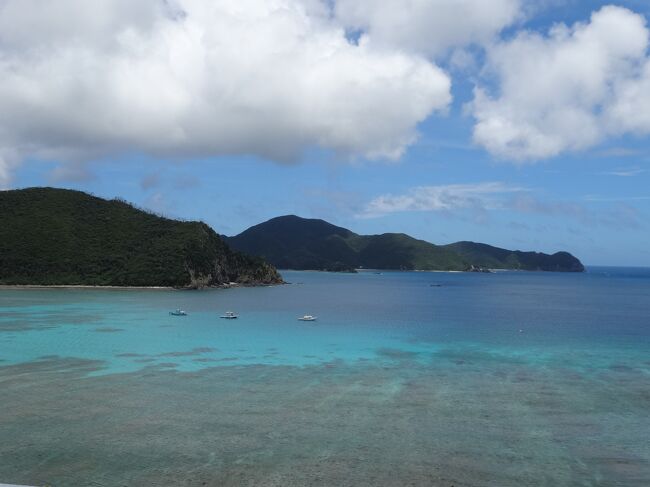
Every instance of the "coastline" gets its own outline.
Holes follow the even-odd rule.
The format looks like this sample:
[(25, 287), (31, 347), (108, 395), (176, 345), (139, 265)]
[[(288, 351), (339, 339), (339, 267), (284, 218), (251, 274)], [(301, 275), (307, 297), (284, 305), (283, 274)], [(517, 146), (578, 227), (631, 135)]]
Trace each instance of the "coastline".
[[(563, 270), (559, 271), (553, 270), (530, 269), (488, 268), (483, 268), (479, 271), (475, 270), (445, 270), (423, 269), (385, 269), (363, 268), (356, 268), (355, 272), (341, 271), (332, 271), (320, 269), (279, 269), (279, 271), (302, 272), (316, 272), (342, 274), (354, 274), (376, 272), (397, 272), (432, 273), (468, 274), (511, 272), (548, 273), (561, 274), (566, 274), (585, 273), (586, 271), (567, 271)], [(638, 267), (629, 267), (635, 269)], [(644, 270), (644, 267), (639, 268)]]
[(319, 272), (323, 273), (346, 274), (355, 274), (366, 273), (381, 272), (379, 273), (388, 272), (402, 272), (409, 273), (407, 272), (430, 273), (470, 273), (470, 271), (450, 270), (430, 270), (410, 269), (406, 270), (402, 269), (382, 269), (360, 268), (356, 268), (355, 272), (343, 271), (331, 271), (320, 269), (279, 269), (279, 271), (302, 272)]
[(145, 290), (176, 291), (211, 289), (221, 289), (276, 286), (286, 284), (286, 282), (268, 284), (262, 283), (257, 284), (241, 283), (237, 283), (233, 282), (210, 286), (196, 287), (191, 286), (183, 287), (161, 286), (126, 286), (104, 285), (68, 285), (64, 284), (58, 285), (27, 285), (23, 284), (17, 285), (0, 284), (0, 290), (19, 290), (58, 289), (72, 289), (105, 290)]
[(112, 286), (90, 285), (4, 285), (0, 285), (0, 290), (23, 289), (93, 289), (116, 290), (181, 290), (186, 288), (177, 288), (166, 286)]

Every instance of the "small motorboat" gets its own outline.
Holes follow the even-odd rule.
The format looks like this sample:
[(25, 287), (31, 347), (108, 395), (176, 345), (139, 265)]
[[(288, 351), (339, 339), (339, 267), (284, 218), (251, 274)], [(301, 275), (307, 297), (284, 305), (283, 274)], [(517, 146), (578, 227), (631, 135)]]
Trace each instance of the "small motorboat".
[(181, 309), (176, 309), (175, 311), (171, 311), (168, 313), (172, 316), (187, 316), (187, 312)]
[(224, 315), (220, 316), (220, 318), (225, 319), (237, 319), (238, 317), (238, 315), (231, 311), (227, 311)]
[(303, 317), (299, 317), (298, 320), (303, 321), (316, 321), (317, 319), (317, 317), (310, 315), (304, 315)]

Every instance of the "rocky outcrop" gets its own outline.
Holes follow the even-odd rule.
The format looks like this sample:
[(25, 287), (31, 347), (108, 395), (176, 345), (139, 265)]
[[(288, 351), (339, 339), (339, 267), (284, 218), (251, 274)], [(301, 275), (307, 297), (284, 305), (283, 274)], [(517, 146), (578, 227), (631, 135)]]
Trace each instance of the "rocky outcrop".
[(482, 267), (473, 265), (469, 268), (468, 272), (481, 273), (493, 273), (493, 271), (487, 268)]

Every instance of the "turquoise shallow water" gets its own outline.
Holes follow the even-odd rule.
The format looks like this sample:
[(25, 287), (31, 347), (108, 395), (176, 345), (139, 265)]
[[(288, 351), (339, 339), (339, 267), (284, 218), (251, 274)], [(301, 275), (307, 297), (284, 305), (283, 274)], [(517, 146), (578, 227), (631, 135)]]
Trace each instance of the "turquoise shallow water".
[[(183, 291), (0, 290), (0, 358), (6, 363), (19, 363), (49, 356), (82, 358), (105, 361), (104, 373), (134, 371), (148, 364), (175, 362), (180, 370), (194, 370), (220, 364), (313, 365), (339, 360), (347, 362), (390, 358), (390, 354), (478, 354), (542, 365), (549, 364), (589, 369), (623, 364), (642, 365), (648, 356), (650, 337), (650, 271), (598, 268), (585, 275), (505, 272), (491, 275), (432, 273), (365, 272), (357, 275), (297, 272), (283, 273), (290, 286), (188, 292)], [(239, 320), (223, 320), (218, 317), (231, 308), (240, 314)], [(314, 323), (302, 323), (295, 318), (307, 313), (321, 317)], [(168, 311), (180, 307), (188, 311), (188, 317), (168, 316)]]
[[(232, 485), (650, 485), (650, 420), (650, 269), (592, 268), (585, 274), (502, 272), (491, 274), (364, 272), (355, 275), (284, 271), (288, 286), (199, 291), (0, 290), (0, 384), (3, 388), (0, 423), (0, 444), (0, 482), (63, 485)], [(240, 313), (239, 320), (222, 320), (218, 316), (229, 309)], [(299, 322), (297, 317), (307, 313), (320, 317), (316, 323)], [(179, 307), (188, 311), (188, 317), (172, 317), (167, 312)]]

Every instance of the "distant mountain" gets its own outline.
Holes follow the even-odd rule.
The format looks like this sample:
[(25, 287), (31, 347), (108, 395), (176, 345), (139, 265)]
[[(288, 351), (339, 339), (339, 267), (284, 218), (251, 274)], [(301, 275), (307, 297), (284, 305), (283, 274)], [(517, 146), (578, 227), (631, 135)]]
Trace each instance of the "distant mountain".
[(258, 257), (251, 257), (231, 250), (209, 226), (203, 223), (177, 221), (161, 217), (136, 208), (121, 200), (105, 200), (82, 192), (50, 188), (31, 188), (0, 192), (0, 284), (49, 285), (167, 286), (189, 288), (212, 286), (233, 282), (252, 285), (278, 283), (282, 280), (275, 269)]
[(362, 267), (378, 269), (467, 271), (488, 268), (579, 272), (585, 270), (579, 260), (564, 251), (551, 255), (532, 252), (511, 251), (472, 242), (460, 242), (455, 244), (440, 246), (402, 234), (389, 233), (380, 235), (363, 236), (321, 220), (306, 219), (291, 215), (278, 217), (250, 228), (235, 237), (224, 237), (234, 249), (264, 258), (277, 267), (285, 269), (347, 271)]
[(552, 255), (535, 252), (512, 251), (491, 246), (486, 244), (463, 241), (444, 246), (456, 252), (476, 267), (492, 269), (510, 269), (557, 272), (584, 272), (584, 265), (575, 257), (567, 252), (558, 252)]

